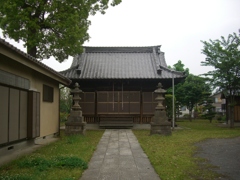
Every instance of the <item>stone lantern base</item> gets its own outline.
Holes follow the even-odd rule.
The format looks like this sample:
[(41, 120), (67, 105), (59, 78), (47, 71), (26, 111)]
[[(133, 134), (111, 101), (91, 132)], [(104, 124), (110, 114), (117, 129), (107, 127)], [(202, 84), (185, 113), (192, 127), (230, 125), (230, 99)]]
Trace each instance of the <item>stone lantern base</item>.
[(86, 122), (66, 122), (65, 125), (65, 131), (66, 135), (71, 135), (78, 134), (85, 135), (86, 127)]
[(65, 124), (65, 134), (67, 135), (71, 135), (78, 134), (85, 135), (86, 127), (86, 121), (85, 123), (84, 118), (82, 115), (81, 106), (80, 108), (79, 102), (81, 99), (79, 94), (83, 93), (81, 92), (83, 91), (79, 89), (79, 84), (77, 83), (75, 83), (75, 88), (70, 92), (73, 94), (73, 98), (74, 104), (72, 107), (72, 109), (66, 123)]
[(168, 122), (168, 117), (167, 119), (166, 113), (165, 106), (163, 106), (164, 99), (165, 101), (164, 95), (166, 91), (163, 89), (162, 88), (162, 84), (160, 83), (158, 83), (157, 89), (153, 92), (157, 94), (157, 96), (155, 99), (158, 103), (155, 109), (154, 116), (152, 120), (151, 125), (150, 135), (156, 134), (163, 135), (170, 135), (172, 134), (171, 129), (171, 124), (172, 123)]
[(163, 135), (170, 135), (172, 134), (171, 129), (171, 123), (169, 122), (163, 122), (159, 124), (154, 124), (156, 123), (152, 122), (151, 125), (150, 135), (156, 134)]

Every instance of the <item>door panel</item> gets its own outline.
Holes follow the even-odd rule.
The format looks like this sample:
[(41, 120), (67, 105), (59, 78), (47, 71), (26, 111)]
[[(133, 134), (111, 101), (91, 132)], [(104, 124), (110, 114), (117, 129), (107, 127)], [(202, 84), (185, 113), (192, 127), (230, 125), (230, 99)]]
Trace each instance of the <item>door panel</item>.
[(97, 92), (97, 98), (98, 96), (97, 103), (97, 113), (100, 114), (140, 114), (140, 92), (136, 91), (123, 92), (121, 91), (116, 91), (113, 93), (112, 91), (106, 92)]
[(19, 139), (19, 90), (14, 89), (10, 88), (9, 105), (9, 142), (14, 141)]
[(19, 135), (21, 137), (19, 137), (20, 139), (27, 138), (27, 104), (28, 106), (27, 99), (28, 95), (26, 91), (20, 91), (20, 131)]

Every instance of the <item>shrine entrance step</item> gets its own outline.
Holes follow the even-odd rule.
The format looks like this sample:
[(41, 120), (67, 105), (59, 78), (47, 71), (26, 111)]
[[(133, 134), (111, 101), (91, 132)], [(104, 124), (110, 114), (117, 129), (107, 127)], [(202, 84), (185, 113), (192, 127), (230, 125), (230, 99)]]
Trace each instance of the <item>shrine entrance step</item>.
[(133, 117), (104, 117), (100, 118), (100, 120), (99, 127), (102, 128), (110, 129), (114, 128), (119, 129), (128, 128), (132, 128), (133, 126)]

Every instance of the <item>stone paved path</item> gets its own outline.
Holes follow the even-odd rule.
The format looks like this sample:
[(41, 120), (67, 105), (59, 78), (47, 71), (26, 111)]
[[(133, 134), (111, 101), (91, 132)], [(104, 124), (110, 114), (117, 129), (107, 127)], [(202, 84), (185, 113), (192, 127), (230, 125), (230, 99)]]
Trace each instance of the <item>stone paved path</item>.
[(83, 174), (80, 180), (160, 180), (159, 176), (157, 175), (145, 153), (143, 151), (135, 136), (132, 132), (132, 130), (124, 129), (122, 130), (105, 130), (105, 131), (90, 162), (87, 170)]

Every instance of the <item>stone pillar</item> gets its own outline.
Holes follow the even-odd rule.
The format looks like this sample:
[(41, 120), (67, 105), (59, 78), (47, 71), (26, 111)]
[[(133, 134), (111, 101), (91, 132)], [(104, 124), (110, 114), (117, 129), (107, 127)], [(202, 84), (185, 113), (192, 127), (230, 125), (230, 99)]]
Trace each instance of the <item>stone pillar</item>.
[(78, 88), (80, 87), (78, 83), (75, 83), (75, 88), (71, 90), (71, 92), (73, 95), (73, 99), (74, 105), (73, 105), (69, 116), (66, 123), (65, 124), (65, 131), (66, 135), (79, 134), (85, 135), (86, 126), (86, 122), (84, 120), (84, 116), (83, 118), (81, 108), (79, 104), (80, 100), (81, 100), (80, 95), (82, 92), (83, 91)]
[(153, 92), (157, 94), (157, 95), (156, 99), (155, 99), (158, 103), (155, 109), (154, 115), (153, 119), (151, 123), (151, 128), (150, 135), (154, 134), (167, 135), (171, 135), (171, 124), (168, 120), (166, 113), (165, 107), (163, 106), (163, 102), (165, 98), (164, 99), (164, 95), (166, 91), (163, 89), (162, 88), (162, 84), (160, 83), (158, 83), (157, 89)]

